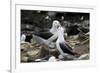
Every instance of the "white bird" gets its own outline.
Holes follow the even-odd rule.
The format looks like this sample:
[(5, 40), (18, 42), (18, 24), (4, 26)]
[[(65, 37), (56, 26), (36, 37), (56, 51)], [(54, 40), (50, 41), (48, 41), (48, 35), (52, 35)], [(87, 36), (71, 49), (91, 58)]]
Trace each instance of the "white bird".
[(61, 27), (59, 27), (58, 30), (58, 38), (56, 42), (56, 46), (57, 48), (60, 53), (60, 55), (62, 55), (64, 57), (69, 55), (72, 56), (76, 55), (76, 53), (72, 51), (74, 50), (65, 42), (64, 37), (64, 29)]
[(24, 43), (26, 38), (26, 36), (27, 35), (23, 34), (21, 36), (21, 43)]
[(42, 32), (33, 34), (33, 39), (34, 37), (36, 41), (41, 44), (45, 44), (50, 47), (53, 48), (55, 47), (55, 43), (54, 45), (53, 41), (56, 40), (58, 35), (57, 36), (58, 27), (61, 27), (60, 22), (56, 20), (54, 20), (52, 26), (52, 28), (47, 32)]

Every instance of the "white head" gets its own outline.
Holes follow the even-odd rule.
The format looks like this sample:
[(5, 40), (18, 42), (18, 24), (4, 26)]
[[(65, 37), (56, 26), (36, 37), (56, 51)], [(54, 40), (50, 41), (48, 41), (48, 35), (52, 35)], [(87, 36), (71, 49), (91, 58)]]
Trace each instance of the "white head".
[(52, 26), (56, 28), (60, 26), (61, 26), (59, 21), (58, 20), (54, 20)]
[(60, 22), (58, 20), (54, 20), (52, 24), (52, 28), (50, 30), (51, 33), (55, 34), (57, 31), (58, 27), (61, 27)]

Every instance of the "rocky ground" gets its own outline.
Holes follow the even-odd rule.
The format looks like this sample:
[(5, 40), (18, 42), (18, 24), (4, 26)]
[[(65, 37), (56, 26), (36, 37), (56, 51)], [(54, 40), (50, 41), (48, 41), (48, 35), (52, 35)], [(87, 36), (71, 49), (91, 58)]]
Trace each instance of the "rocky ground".
[[(28, 62), (40, 62), (55, 61), (66, 61), (70, 60), (65, 58), (66, 59), (60, 59), (58, 58), (59, 54), (58, 50), (55, 48), (52, 49), (47, 47), (47, 46), (43, 44), (43, 45), (38, 44), (35, 40), (34, 37), (31, 41), (31, 43), (26, 42), (22, 43), (21, 44), (21, 62), (25, 62), (23, 63)], [(70, 59), (73, 60), (88, 60), (89, 58), (89, 48), (90, 50), (89, 45), (89, 35), (75, 35), (73, 36), (68, 36), (66, 37), (65, 35), (65, 39), (68, 44), (69, 45), (70, 45), (75, 52), (79, 54), (80, 55), (76, 58), (78, 59)]]

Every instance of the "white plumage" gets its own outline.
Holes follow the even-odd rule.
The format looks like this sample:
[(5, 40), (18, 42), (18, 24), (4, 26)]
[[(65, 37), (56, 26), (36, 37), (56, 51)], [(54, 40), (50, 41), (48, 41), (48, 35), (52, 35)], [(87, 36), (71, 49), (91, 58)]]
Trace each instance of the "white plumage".
[(26, 36), (27, 35), (23, 34), (21, 36), (21, 43), (24, 43), (26, 38)]
[(56, 42), (56, 46), (58, 50), (63, 57), (69, 55), (75, 55), (75, 54), (70, 46), (67, 44), (66, 43), (64, 39), (64, 29), (61, 27), (59, 27), (58, 30), (58, 38)]
[(53, 34), (57, 33), (58, 29), (58, 27), (61, 27), (60, 22), (58, 20), (54, 20), (52, 24), (52, 28), (50, 30), (51, 33)]

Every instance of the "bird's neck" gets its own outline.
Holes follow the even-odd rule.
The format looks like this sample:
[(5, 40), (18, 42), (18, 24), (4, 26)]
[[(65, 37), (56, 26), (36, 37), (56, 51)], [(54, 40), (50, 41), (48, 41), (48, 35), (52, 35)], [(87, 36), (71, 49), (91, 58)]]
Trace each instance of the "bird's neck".
[(58, 41), (60, 42), (64, 42), (64, 33), (58, 33), (59, 37), (58, 35)]
[(58, 30), (56, 28), (52, 27), (50, 30), (51, 33), (56, 34), (54, 33)]

